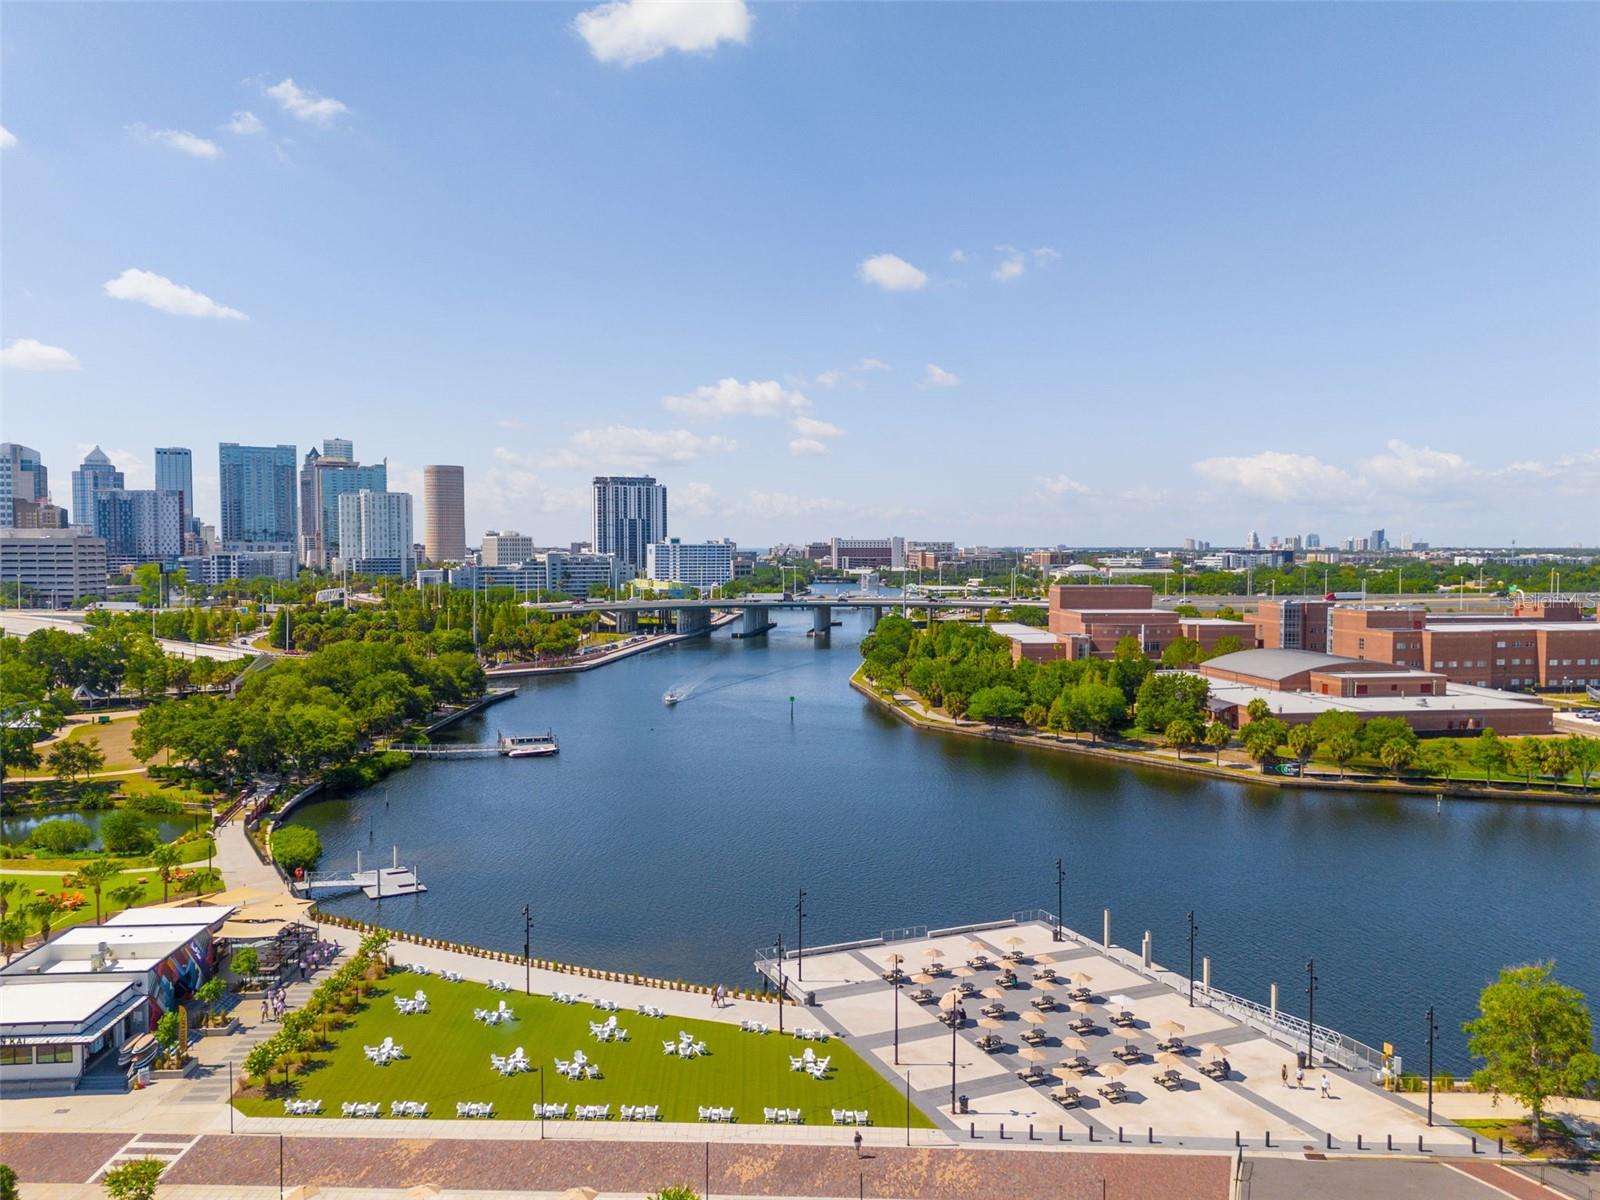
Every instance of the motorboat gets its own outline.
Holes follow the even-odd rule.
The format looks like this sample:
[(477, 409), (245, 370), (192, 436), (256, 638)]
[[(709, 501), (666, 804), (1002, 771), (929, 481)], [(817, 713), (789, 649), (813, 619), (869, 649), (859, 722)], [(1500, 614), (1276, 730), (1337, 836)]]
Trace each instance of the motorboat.
[(663, 695), (662, 700), (665, 705), (672, 706), (676, 704), (686, 697), (688, 689), (684, 687), (675, 687), (667, 690)]
[(502, 736), (500, 740), (500, 753), (509, 758), (522, 758), (551, 756), (558, 753), (559, 745), (553, 732), (547, 731), (539, 734), (533, 734)]

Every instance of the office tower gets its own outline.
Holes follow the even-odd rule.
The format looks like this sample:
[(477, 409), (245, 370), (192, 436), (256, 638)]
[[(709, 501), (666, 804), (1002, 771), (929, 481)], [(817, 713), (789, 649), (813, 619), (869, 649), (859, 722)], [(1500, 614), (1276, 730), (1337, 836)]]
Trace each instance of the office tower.
[(480, 565), (488, 567), (499, 566), (508, 566), (525, 562), (533, 558), (533, 538), (513, 530), (499, 531), (491, 530), (484, 534), (480, 551)]
[(9, 598), (20, 592), (24, 604), (52, 608), (65, 608), (83, 599), (104, 599), (107, 594), (107, 568), (105, 544), (102, 539), (73, 530), (57, 529), (0, 529), (0, 583)]
[(735, 545), (731, 540), (713, 541), (701, 543), (684, 543), (675, 538), (653, 543), (647, 549), (647, 576), (652, 580), (677, 582), (701, 589), (724, 585), (732, 580)]
[(97, 445), (84, 459), (79, 469), (72, 473), (72, 488), (71, 519), (74, 525), (93, 530), (95, 521), (94, 495), (98, 490), (123, 488), (124, 476)]
[(345, 439), (330, 439), (323, 443), (347, 454), (344, 458), (332, 457), (313, 448), (306, 453), (300, 472), (300, 528), (299, 549), (300, 561), (307, 566), (323, 569), (339, 551), (339, 497), (364, 490), (387, 492), (387, 462), (364, 466), (347, 456), (352, 444)]
[(464, 469), (458, 465), (426, 465), (423, 471), (425, 517), (423, 541), (427, 558), (431, 561), (464, 561), (466, 554), (464, 503)]
[(1249, 532), (1245, 548), (1249, 550), (1259, 550), (1261, 546), (1260, 540), (1257, 532), (1253, 530)]
[(291, 445), (257, 446), (223, 443), (219, 445), (219, 471), (222, 542), (229, 548), (268, 548), (293, 550), (298, 536), (295, 467), (296, 448)]
[(1310, 533), (1305, 535), (1304, 544), (1307, 549), (1321, 549), (1321, 544), (1320, 534)]
[(171, 563), (183, 554), (183, 501), (181, 492), (173, 490), (134, 489), (100, 489), (94, 493), (96, 536), (104, 541), (107, 563), (112, 568), (152, 562)]
[(353, 441), (349, 439), (337, 438), (332, 438), (323, 440), (322, 458), (338, 461), (354, 461)]
[(1385, 530), (1380, 528), (1372, 531), (1368, 539), (1368, 549), (1374, 551), (1381, 551), (1389, 548)]
[(21, 527), (38, 527), (37, 519), (27, 520), (20, 518), (15, 507), (19, 501), (24, 506), (38, 507), (49, 504), (48, 472), (41, 462), (38, 451), (19, 444), (6, 442), (0, 444), (0, 528)]
[(155, 490), (160, 491), (175, 491), (181, 493), (183, 510), (182, 528), (184, 532), (189, 532), (194, 524), (192, 454), (191, 449), (178, 447), (156, 447), (155, 452)]
[(653, 543), (665, 541), (668, 533), (667, 489), (652, 477), (618, 477), (593, 478), (592, 543), (595, 554), (613, 554), (633, 575), (641, 574), (647, 567), (647, 548)]
[(338, 501), (340, 563), (357, 573), (409, 577), (414, 570), (412, 531), (412, 498), (409, 493), (362, 491), (342, 494)]

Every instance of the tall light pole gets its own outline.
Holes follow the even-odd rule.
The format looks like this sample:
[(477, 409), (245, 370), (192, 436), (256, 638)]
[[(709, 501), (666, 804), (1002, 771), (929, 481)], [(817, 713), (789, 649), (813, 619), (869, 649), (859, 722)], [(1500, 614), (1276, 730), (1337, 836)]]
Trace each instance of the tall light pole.
[(1314, 1005), (1315, 993), (1318, 981), (1314, 968), (1314, 960), (1307, 960), (1306, 971), (1308, 979), (1307, 989), (1308, 1001), (1308, 1032), (1307, 1067), (1313, 1067), (1315, 1063), (1314, 1040)]
[(1058, 858), (1055, 863), (1058, 898), (1056, 920), (1053, 941), (1060, 942), (1064, 940), (1063, 924), (1064, 888), (1064, 867), (1062, 858)]
[(522, 915), (524, 919), (524, 948), (525, 976), (525, 994), (531, 995), (531, 913), (529, 904), (525, 904), (522, 908)]
[(1434, 1006), (1430, 1006), (1426, 1012), (1428, 1047), (1427, 1111), (1427, 1126), (1432, 1127), (1433, 1119), (1434, 1050), (1438, 1029), (1436, 1022)]
[(898, 1019), (899, 997), (902, 985), (902, 980), (897, 972), (893, 979), (894, 1002), (894, 1064), (899, 1066)]
[(798, 898), (796, 907), (797, 917), (797, 978), (803, 982), (803, 926), (805, 915), (804, 903), (807, 896), (806, 892), (802, 887), (798, 893)]
[(1195, 979), (1194, 962), (1196, 937), (1198, 930), (1195, 920), (1195, 912), (1191, 909), (1188, 914), (1189, 984), (1189, 1006), (1194, 1007), (1194, 983)]

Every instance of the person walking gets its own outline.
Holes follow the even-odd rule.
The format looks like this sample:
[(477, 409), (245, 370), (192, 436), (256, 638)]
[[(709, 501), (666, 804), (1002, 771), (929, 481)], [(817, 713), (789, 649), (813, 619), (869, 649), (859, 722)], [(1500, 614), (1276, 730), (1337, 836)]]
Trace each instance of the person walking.
[(1320, 1098), (1331, 1098), (1331, 1082), (1326, 1072), (1322, 1072), (1320, 1080)]
[(1288, 1068), (1286, 1063), (1280, 1065), (1280, 1077), (1284, 1087), (1287, 1088), (1289, 1084)]
[(261, 1002), (261, 1006), (259, 1022), (264, 1024), (269, 1018), (269, 1004), (267, 999), (263, 998)]
[(1297, 1066), (1295, 1074), (1296, 1090), (1304, 1090), (1304, 1069)]
[(857, 1129), (854, 1134), (853, 1142), (857, 1159), (862, 1158), (862, 1149), (863, 1139), (861, 1131)]

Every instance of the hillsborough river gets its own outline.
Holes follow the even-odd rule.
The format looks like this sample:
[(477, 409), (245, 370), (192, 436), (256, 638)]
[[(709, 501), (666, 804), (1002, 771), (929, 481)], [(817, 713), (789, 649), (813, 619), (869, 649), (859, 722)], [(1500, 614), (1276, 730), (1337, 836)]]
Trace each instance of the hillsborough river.
[[(554, 728), (562, 746), (557, 759), (424, 762), (357, 798), (311, 804), (296, 816), (322, 833), (326, 868), (349, 868), (358, 849), (387, 856), (393, 843), (431, 889), (423, 896), (374, 903), (358, 896), (331, 902), (331, 910), (401, 928), (508, 950), (521, 950), (523, 903), (532, 904), (536, 955), (700, 981), (753, 982), (752, 957), (782, 929), (792, 943), (796, 889), (807, 888), (806, 943), (821, 944), (895, 928), (993, 919), (1027, 907), (1055, 908), (1054, 859), (1067, 860), (1066, 922), (1082, 931), (1099, 931), (1103, 906), (1112, 908), (1114, 941), (1135, 947), (1150, 928), (1157, 958), (1182, 971), (1186, 963), (1186, 911), (1197, 912), (1199, 953), (1212, 955), (1215, 986), (1262, 1001), (1277, 980), (1284, 1010), (1305, 1014), (1305, 960), (1316, 958), (1318, 1021), (1375, 1045), (1392, 1040), (1415, 1069), (1424, 1063), (1424, 1009), (1439, 1006), (1441, 1064), (1458, 1071), (1467, 1065), (1459, 1024), (1472, 1014), (1478, 989), (1503, 964), (1554, 956), (1561, 976), (1600, 1000), (1600, 810), (1538, 805), (1419, 801), (1232, 785), (921, 733), (881, 713), (847, 686), (865, 618), (848, 612), (827, 646), (805, 637), (810, 614), (785, 615), (767, 638), (736, 642), (725, 632), (577, 675), (536, 680), (461, 731), (467, 738)], [(662, 705), (663, 691), (684, 684), (693, 690), (675, 708)]]

